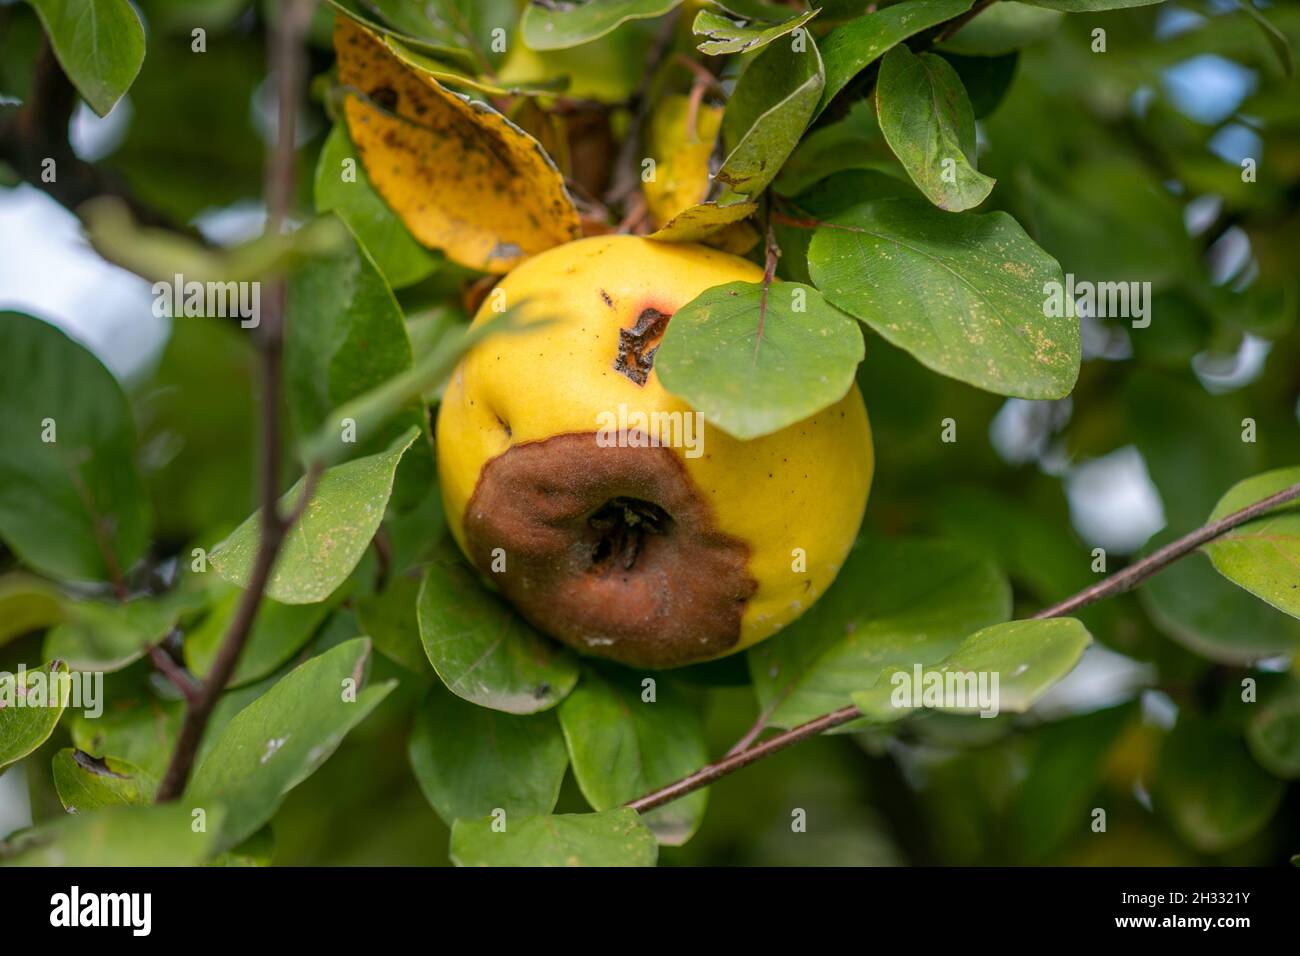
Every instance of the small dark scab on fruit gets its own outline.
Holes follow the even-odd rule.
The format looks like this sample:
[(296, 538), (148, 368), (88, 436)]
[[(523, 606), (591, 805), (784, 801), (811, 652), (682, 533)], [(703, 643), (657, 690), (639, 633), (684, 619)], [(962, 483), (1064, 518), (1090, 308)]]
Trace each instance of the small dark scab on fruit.
[(601, 297), (607, 307), (612, 309), (615, 307), (612, 299), (606, 290), (602, 289), (600, 291)]
[(370, 91), (368, 96), (376, 105), (385, 110), (392, 111), (396, 109), (398, 102), (398, 94), (392, 87), (384, 85), (376, 88)]
[(494, 548), (505, 548), (512, 557), (507, 570), (491, 577), (522, 615), (543, 632), (583, 652), (641, 667), (673, 667), (724, 654), (739, 641), (743, 614), (758, 585), (748, 572), (750, 549), (745, 542), (718, 529), (712, 508), (675, 452), (665, 447), (600, 447), (594, 433), (570, 433), (514, 446), (485, 464), (464, 515), (465, 548), (475, 566), (490, 570)]
[(640, 314), (632, 328), (619, 329), (619, 343), (614, 368), (637, 385), (644, 385), (653, 366), (654, 356), (671, 315), (654, 308), (646, 308)]

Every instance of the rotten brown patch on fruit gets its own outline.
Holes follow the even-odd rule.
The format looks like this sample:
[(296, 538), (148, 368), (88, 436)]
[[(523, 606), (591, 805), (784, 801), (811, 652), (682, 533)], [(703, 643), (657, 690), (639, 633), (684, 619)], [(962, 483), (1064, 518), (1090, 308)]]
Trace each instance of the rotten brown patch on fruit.
[(646, 308), (641, 312), (633, 326), (619, 330), (619, 343), (614, 368), (637, 385), (644, 385), (653, 366), (654, 355), (671, 316), (654, 308)]
[[(711, 506), (695, 486), (680, 458), (670, 448), (599, 447), (594, 433), (571, 433), (516, 446), (485, 464), (465, 513), (464, 532), (470, 559), (491, 578), (522, 615), (543, 632), (583, 652), (640, 667), (673, 667), (717, 656), (736, 646), (746, 604), (758, 587), (748, 572), (749, 548), (743, 541), (719, 530)], [(493, 552), (500, 547), (507, 556), (506, 570), (493, 574)]]

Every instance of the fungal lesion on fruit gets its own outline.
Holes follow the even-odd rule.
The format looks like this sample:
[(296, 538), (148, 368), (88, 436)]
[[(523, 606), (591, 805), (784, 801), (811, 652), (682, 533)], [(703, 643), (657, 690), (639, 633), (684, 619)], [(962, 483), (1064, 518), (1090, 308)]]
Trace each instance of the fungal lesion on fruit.
[(631, 570), (650, 536), (666, 534), (672, 519), (663, 508), (649, 501), (626, 497), (616, 497), (603, 504), (588, 520), (588, 525), (600, 535), (592, 554), (591, 564), (593, 573), (602, 574), (617, 566), (626, 571)]
[(671, 315), (651, 307), (643, 310), (630, 328), (619, 329), (618, 351), (614, 364), (615, 369), (637, 385), (644, 385), (653, 367), (654, 356)]

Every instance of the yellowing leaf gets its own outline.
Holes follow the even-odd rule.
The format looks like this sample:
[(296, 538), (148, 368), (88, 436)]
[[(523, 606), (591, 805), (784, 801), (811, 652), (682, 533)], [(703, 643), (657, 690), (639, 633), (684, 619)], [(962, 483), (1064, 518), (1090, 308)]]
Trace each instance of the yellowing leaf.
[(344, 109), (353, 142), (375, 189), (422, 244), (439, 249), (459, 264), (490, 272), (506, 272), (527, 257), (578, 237), (579, 217), (557, 169), (536, 141), (487, 105), (457, 95), (409, 62), (403, 64), (376, 34), (346, 18), (336, 18), (334, 37), (340, 82), (345, 90)]
[(706, 199), (710, 187), (709, 162), (721, 124), (723, 108), (701, 103), (694, 117), (690, 116), (689, 97), (680, 94), (666, 97), (651, 118), (650, 138), (651, 152), (656, 164), (654, 178), (644, 184), (644, 192), (649, 210), (657, 227), (662, 227), (679, 214)]

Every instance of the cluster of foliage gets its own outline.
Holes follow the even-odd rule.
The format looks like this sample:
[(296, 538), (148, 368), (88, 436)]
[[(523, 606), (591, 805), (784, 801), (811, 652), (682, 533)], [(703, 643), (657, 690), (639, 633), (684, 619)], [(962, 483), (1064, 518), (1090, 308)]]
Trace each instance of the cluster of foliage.
[[(205, 212), (257, 198), (274, 119), (265, 40), (288, 4), (222, 0), (37, 0), (0, 8), (0, 173), (9, 187), (24, 180), (77, 210), (97, 251), (148, 280), (286, 281), (283, 396), (258, 394), (256, 333), (229, 319), (176, 317), (161, 355), (126, 383), (43, 317), (0, 313), (0, 667), (27, 666), (30, 687), (69, 671), (106, 674), (103, 717), (60, 706), (0, 708), (0, 769), (24, 761), (36, 824), (0, 845), (12, 863), (396, 862), (649, 864), (655, 862), (1276, 862), (1299, 849), (1300, 749), (1300, 511), (1285, 508), (1219, 538), (1125, 593), (1059, 621), (1026, 619), (1124, 565), (1079, 539), (1065, 495), (1081, 464), (1135, 446), (1162, 501), (1165, 526), (1145, 551), (1300, 481), (1297, 235), (1300, 219), (1300, 101), (1287, 38), (1300, 36), (1300, 10), (1224, 0), (899, 0), (893, 3), (640, 0), (330, 0), (315, 7), (306, 37), (312, 81), (295, 152), (301, 229), (235, 246), (209, 246), (192, 231)], [(669, 242), (702, 242), (762, 261), (780, 282), (707, 292), (676, 314), (655, 365), (665, 385), (740, 439), (769, 434), (835, 403), (856, 378), (871, 414), (880, 465), (865, 528), (835, 585), (807, 615), (743, 656), (653, 675), (582, 660), (533, 631), (449, 547), (436, 480), (428, 414), (454, 361), (473, 340), (465, 321), (500, 275), (532, 253), (616, 228)], [(194, 771), (178, 800), (155, 802), (197, 681), (210, 674), (257, 570), (257, 423), (283, 406), (286, 510), (309, 498), (287, 536), (238, 663), (203, 730)], [(643, 815), (624, 805), (697, 770), (750, 730), (788, 729), (853, 704), (864, 717)], [(899, 711), (881, 697), (890, 673), (915, 667), (1002, 672), (1002, 715)], [(1047, 309), (1046, 289), (1069, 283), (1150, 283), (1150, 323)], [(133, 111), (120, 144), (91, 164), (61, 141), (60, 82), (102, 117), (127, 97)], [(1128, 666), (1120, 683), (1038, 704), (1095, 641)], [(1241, 97), (1217, 111), (1178, 85), (1188, 63), (1241, 78)], [(995, 419), (1020, 423), (1014, 450), (988, 439)]]

